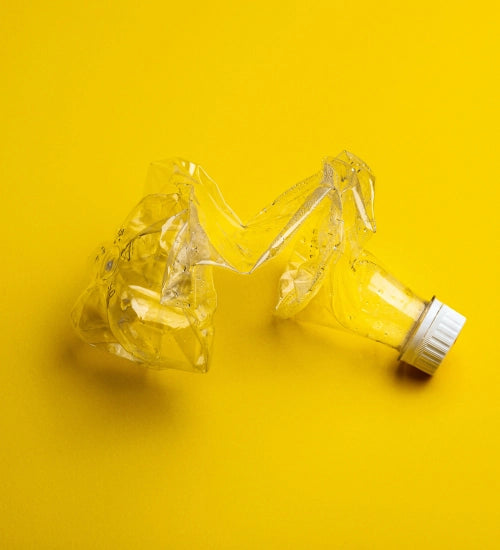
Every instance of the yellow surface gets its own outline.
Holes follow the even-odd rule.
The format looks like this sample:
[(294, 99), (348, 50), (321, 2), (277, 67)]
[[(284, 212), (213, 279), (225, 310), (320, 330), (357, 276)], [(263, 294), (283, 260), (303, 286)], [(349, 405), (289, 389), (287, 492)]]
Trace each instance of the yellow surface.
[[(2, 368), (0, 372), (0, 546), (7, 549), (44, 548), (300, 549), (319, 548), (497, 548), (500, 532), (498, 496), (500, 487), (498, 312), (498, 9), (494, 3), (327, 2), (323, 3), (221, 2), (180, 3), (22, 2), (7, 0), (0, 9), (1, 103), (0, 170), (2, 185)], [(368, 162), (378, 178), (376, 213), (379, 230), (369, 249), (424, 298), (438, 297), (468, 317), (468, 322), (449, 358), (432, 381), (397, 364), (395, 351), (367, 340), (270, 319), (275, 293), (272, 265), (248, 278), (218, 271), (215, 280), (219, 300), (213, 365), (208, 375), (148, 371), (80, 344), (71, 331), (68, 312), (85, 282), (87, 258), (97, 243), (111, 236), (141, 194), (149, 161), (179, 155), (204, 165), (218, 183), (228, 202), (244, 219), (295, 182), (318, 170), (323, 156), (336, 154), (346, 147)]]

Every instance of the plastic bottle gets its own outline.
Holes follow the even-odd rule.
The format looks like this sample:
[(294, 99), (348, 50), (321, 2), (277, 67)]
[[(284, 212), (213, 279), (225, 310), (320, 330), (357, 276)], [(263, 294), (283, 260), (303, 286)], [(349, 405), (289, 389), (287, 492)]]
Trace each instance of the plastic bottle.
[(148, 193), (127, 218), (112, 243), (102, 245), (96, 254), (92, 281), (75, 306), (72, 316), (75, 329), (85, 341), (121, 356), (159, 368), (171, 367), (205, 372), (208, 368), (214, 331), (213, 318), (216, 307), (216, 296), (212, 276), (214, 265), (247, 275), (282, 251), (290, 256), (280, 280), (276, 315), (283, 318), (297, 317), (310, 322), (343, 327), (398, 349), (402, 360), (432, 375), (461, 331), (465, 318), (435, 299), (425, 302), (382, 268), (364, 247), (375, 226), (373, 210), (374, 178), (368, 166), (345, 150), (340, 156), (325, 159), (322, 170), (291, 188), (244, 224), (225, 202), (217, 186), (199, 165), (178, 159), (151, 164), (148, 176)]

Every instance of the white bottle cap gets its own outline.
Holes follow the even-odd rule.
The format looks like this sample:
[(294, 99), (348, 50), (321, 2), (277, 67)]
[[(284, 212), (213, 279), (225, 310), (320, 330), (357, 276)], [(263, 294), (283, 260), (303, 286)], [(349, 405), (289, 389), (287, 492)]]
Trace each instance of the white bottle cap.
[(431, 375), (435, 373), (440, 364), (454, 343), (465, 323), (466, 318), (434, 297), (423, 313), (402, 349), (399, 359)]

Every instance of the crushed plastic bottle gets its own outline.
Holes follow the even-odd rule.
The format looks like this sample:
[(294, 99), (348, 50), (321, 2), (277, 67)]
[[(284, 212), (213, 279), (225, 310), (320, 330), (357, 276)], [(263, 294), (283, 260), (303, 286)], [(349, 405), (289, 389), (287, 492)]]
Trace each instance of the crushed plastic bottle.
[(325, 159), (321, 171), (292, 187), (244, 224), (225, 202), (216, 184), (199, 165), (178, 158), (151, 164), (148, 176), (148, 193), (128, 216), (113, 241), (102, 245), (96, 254), (91, 284), (80, 297), (72, 312), (73, 325), (84, 341), (125, 358), (159, 368), (175, 368), (204, 372), (208, 369), (214, 330), (213, 318), (216, 307), (216, 295), (212, 275), (214, 265), (248, 275), (286, 247), (291, 256), (280, 279), (276, 315), (283, 318), (295, 317), (314, 323), (342, 327), (391, 346), (400, 352), (401, 359), (432, 375), (461, 331), (465, 318), (435, 299), (424, 301), (382, 268), (364, 246), (375, 229), (374, 211), (374, 177), (367, 165), (346, 150), (338, 156)]

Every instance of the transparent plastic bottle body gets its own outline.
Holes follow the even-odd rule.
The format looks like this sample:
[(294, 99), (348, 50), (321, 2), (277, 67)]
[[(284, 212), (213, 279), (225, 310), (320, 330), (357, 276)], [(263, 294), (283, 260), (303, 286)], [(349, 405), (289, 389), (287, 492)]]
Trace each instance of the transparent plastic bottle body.
[(343, 328), (360, 335), (385, 344), (397, 350), (401, 351), (411, 331), (424, 312), (429, 302), (423, 300), (380, 265), (377, 259), (364, 249), (356, 258), (342, 258), (336, 268), (329, 273), (324, 285), (308, 307), (297, 316), (298, 320), (336, 328)]
[(344, 152), (338, 156), (325, 159), (322, 170), (291, 188), (244, 224), (225, 202), (217, 186), (199, 165), (178, 159), (151, 164), (148, 178), (148, 194), (134, 209), (119, 230), (113, 242), (102, 246), (96, 255), (92, 281), (73, 309), (73, 323), (78, 333), (87, 342), (129, 359), (160, 368), (171, 367), (205, 372), (208, 367), (214, 330), (216, 295), (212, 277), (212, 269), (217, 266), (248, 275), (285, 249), (290, 254), (280, 280), (275, 314), (285, 319), (298, 316), (313, 322), (333, 325), (338, 321), (343, 327), (391, 346), (401, 351), (428, 305), (380, 267), (364, 247), (375, 228), (373, 209), (374, 177), (366, 164), (350, 153)]

